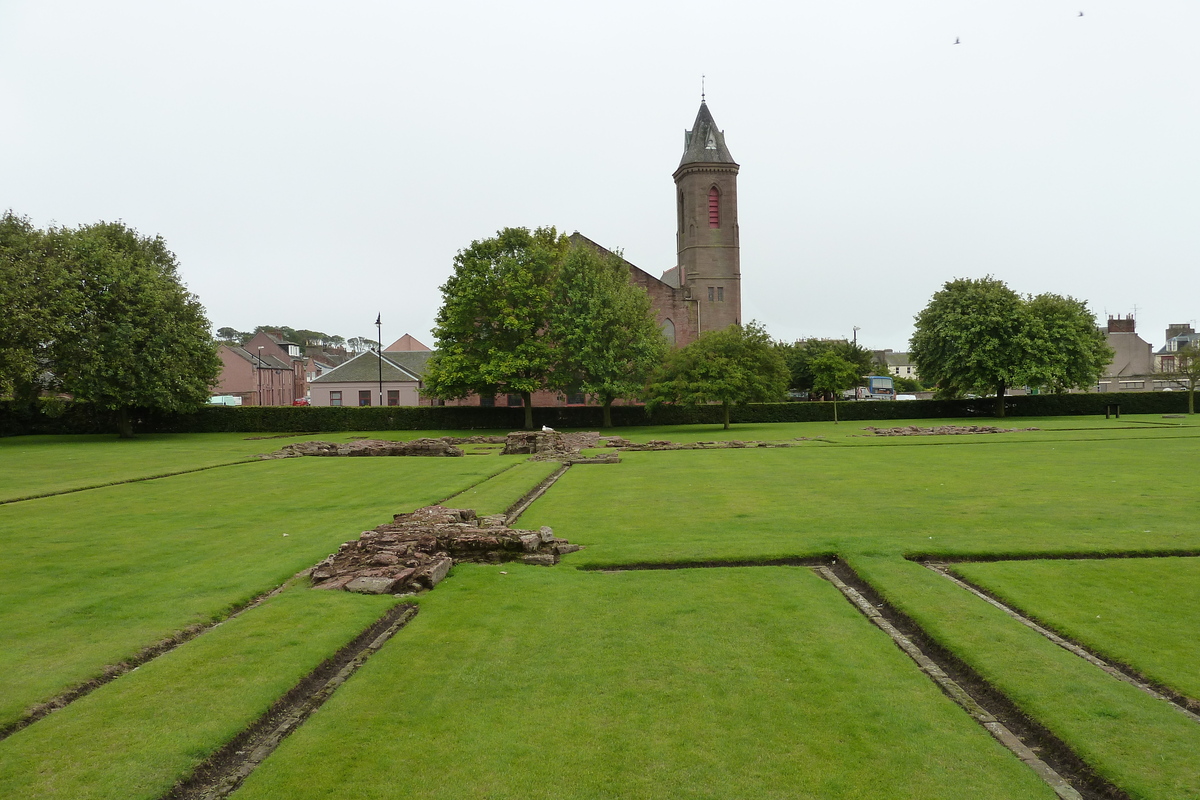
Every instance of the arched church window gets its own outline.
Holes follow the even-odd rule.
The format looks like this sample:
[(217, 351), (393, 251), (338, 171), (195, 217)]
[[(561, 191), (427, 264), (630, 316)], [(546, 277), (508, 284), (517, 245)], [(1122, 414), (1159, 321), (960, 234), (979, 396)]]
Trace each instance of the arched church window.
[(674, 346), (676, 340), (675, 327), (672, 320), (668, 318), (662, 324), (661, 329), (664, 337), (670, 346)]
[(708, 197), (709, 219), (709, 224), (711, 228), (716, 228), (720, 226), (719, 209), (719, 198), (720, 200), (719, 190), (715, 186), (710, 189)]
[(678, 230), (681, 235), (684, 231), (684, 195), (681, 191), (679, 195), (678, 204)]

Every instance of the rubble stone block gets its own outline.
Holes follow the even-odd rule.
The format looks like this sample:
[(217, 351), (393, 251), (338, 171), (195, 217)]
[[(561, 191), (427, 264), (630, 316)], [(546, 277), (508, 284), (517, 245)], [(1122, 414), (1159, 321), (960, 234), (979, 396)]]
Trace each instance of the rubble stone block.
[(557, 562), (557, 556), (550, 554), (535, 553), (537, 554), (529, 554), (522, 556), (521, 561), (526, 564), (544, 566), (554, 566)]
[(351, 580), (344, 586), (347, 591), (366, 594), (384, 594), (391, 593), (397, 582), (395, 578), (377, 576), (379, 577), (358, 577)]

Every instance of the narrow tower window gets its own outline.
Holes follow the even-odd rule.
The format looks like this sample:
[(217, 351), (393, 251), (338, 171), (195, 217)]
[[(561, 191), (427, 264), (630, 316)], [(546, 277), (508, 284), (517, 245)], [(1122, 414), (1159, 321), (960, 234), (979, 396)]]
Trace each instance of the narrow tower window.
[(708, 197), (709, 217), (709, 224), (711, 228), (716, 228), (720, 226), (719, 211), (719, 191), (715, 186), (710, 189)]

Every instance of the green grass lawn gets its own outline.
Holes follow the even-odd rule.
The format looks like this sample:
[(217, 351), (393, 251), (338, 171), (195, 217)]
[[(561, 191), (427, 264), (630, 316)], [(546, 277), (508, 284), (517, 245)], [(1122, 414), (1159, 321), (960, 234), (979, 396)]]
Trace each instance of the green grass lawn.
[[(1044, 429), (1015, 434), (878, 439), (862, 435), (865, 425), (898, 426), (906, 421), (640, 428), (614, 431), (635, 440), (810, 440), (795, 448), (626, 453), (621, 464), (573, 468), (519, 521), (587, 546), (552, 569), (461, 565), (422, 602), (423, 612), (254, 774), (236, 797), (1051, 797), (1050, 791), (949, 701), (831, 587), (801, 567), (599, 573), (571, 569), (642, 562), (752, 560), (836, 552), (887, 597), (1133, 798), (1200, 798), (1200, 725), (1091, 666), (904, 556), (1200, 550), (1199, 499), (1167, 485), (1200, 455), (1200, 429), (1192, 421), (1151, 417), (913, 421), (923, 427), (948, 421)], [(498, 514), (555, 466), (488, 454), (456, 459), (297, 459), (243, 464), (0, 506), (0, 722), (188, 624), (210, 620), (295, 573), (393, 513), (460, 494), (449, 503)], [(0, 744), (0, 796), (105, 796), (122, 799), (176, 778), (246, 718), (241, 709), (191, 733), (145, 737), (131, 721), (156, 702), (150, 663)], [(1194, 685), (1196, 616), (1192, 559), (1123, 560), (1088, 584), (1063, 561), (967, 566), (1019, 606), (1171, 686)], [(240, 435), (148, 437), (132, 450), (98, 436), (0, 440), (0, 475), (6, 496), (160, 473), (164, 465), (211, 466), (302, 439), (247, 441)], [(219, 628), (178, 649), (229, 673), (180, 672), (173, 682), (182, 693), (248, 678), (277, 646), (289, 668), (301, 669), (359, 622), (338, 610), (328, 638), (306, 651), (289, 624), (241, 641)], [(111, 782), (86, 744), (84, 730), (120, 755)], [(1113, 624), (1072, 617), (1069, 609), (1102, 600), (1113, 609)], [(236, 694), (251, 717), (286, 680)], [(312, 438), (414, 438), (431, 432), (354, 432)], [(36, 752), (61, 753), (79, 766), (38, 767)], [(1143, 580), (1124, 576), (1151, 563), (1165, 566)], [(4, 745), (28, 748), (11, 769)], [(379, 599), (338, 596), (349, 608)]]
[(498, 514), (503, 513), (543, 480), (548, 477), (561, 466), (558, 462), (545, 462), (525, 461), (505, 470), (484, 482), (478, 484), (447, 500), (447, 505), (451, 507), (463, 507), (473, 509), (480, 515)]
[(390, 520), (391, 515), (440, 500), (516, 462), (522, 457), (463, 458), (452, 459), (303, 458), (245, 464), (0, 506), (0, 567), (6, 576), (0, 590), (0, 723), (12, 721), (31, 705), (100, 673), (104, 665), (116, 663), (175, 631), (219, 617), (232, 606), (272, 588), (369, 528)]
[(1144, 559), (1021, 561), (955, 565), (955, 571), (1059, 632), (1107, 658), (1128, 664), (1150, 678), (1192, 698), (1200, 698), (1200, 558), (1150, 558)]
[(523, 525), (551, 525), (559, 535), (590, 547), (573, 562), (592, 565), (663, 561), (768, 558), (835, 552), (901, 555), (905, 553), (971, 554), (1199, 549), (1200, 531), (1194, 523), (1200, 499), (1176, 493), (1164, 504), (1162, 479), (1200, 456), (1200, 438), (1115, 438), (1085, 442), (1056, 440), (1045, 434), (1043, 439), (1009, 443), (999, 436), (955, 437), (947, 446), (930, 446), (915, 437), (909, 445), (624, 453), (621, 465), (571, 470), (523, 517)]
[(0, 742), (0, 797), (75, 800), (112, 798), (152, 800), (162, 796), (181, 777), (265, 712), (275, 700), (379, 617), (396, 601), (390, 597), (368, 597), (293, 588), (148, 664)]
[[(312, 440), (343, 442), (356, 438), (374, 438), (401, 441), (422, 437), (477, 435), (504, 435), (502, 431), (386, 431), (382, 432), (332, 432), (290, 435), (280, 438), (271, 433), (144, 434), (129, 440), (120, 440), (113, 435), (25, 436), (0, 438), (0, 502), (181, 472), (254, 459), (256, 455), (274, 452), (289, 444)], [(487, 452), (495, 448), (463, 446), (468, 449)]]
[(1053, 798), (1053, 792), (938, 691), (885, 636), (854, 611), (834, 588), (803, 567), (591, 574), (559, 568), (457, 566), (452, 577), (422, 601), (422, 612), (247, 780), (237, 798), (566, 798)]
[(1170, 706), (1112, 677), (937, 574), (917, 564), (894, 558), (851, 558), (850, 564), (892, 604), (922, 626), (937, 642), (964, 660), (1026, 713), (1064, 741), (1096, 770), (1134, 798), (1165, 800), (1200, 797), (1200, 726)]
[(96, 486), (122, 481), (180, 472), (247, 460), (258, 454), (277, 449), (281, 443), (302, 439), (248, 441), (247, 434), (165, 434), (140, 436), (130, 441), (106, 435), (54, 436), (28, 436), (0, 438), (0, 501)]

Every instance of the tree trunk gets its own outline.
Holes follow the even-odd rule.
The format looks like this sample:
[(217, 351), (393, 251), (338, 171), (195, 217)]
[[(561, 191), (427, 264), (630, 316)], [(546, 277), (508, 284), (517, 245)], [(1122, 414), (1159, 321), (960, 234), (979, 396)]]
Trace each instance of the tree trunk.
[(523, 392), (522, 394), (524, 405), (524, 430), (533, 430), (532, 397), (531, 392)]
[(603, 407), (603, 417), (602, 428), (611, 428), (613, 427), (611, 415), (611, 406), (613, 399), (612, 397), (602, 397)]
[(723, 408), (724, 430), (730, 430), (730, 407), (728, 402), (723, 403)]
[(132, 422), (128, 408), (122, 407), (118, 412), (118, 421), (117, 419), (118, 434), (120, 439), (130, 439), (134, 438)]
[(1189, 382), (1188, 403), (1188, 415), (1194, 414), (1194, 396), (1197, 381), (1194, 379)]
[(995, 410), (995, 416), (1001, 418), (1005, 417), (1005, 395), (1006, 385), (1003, 383), (998, 383), (996, 388), (997, 394)]

